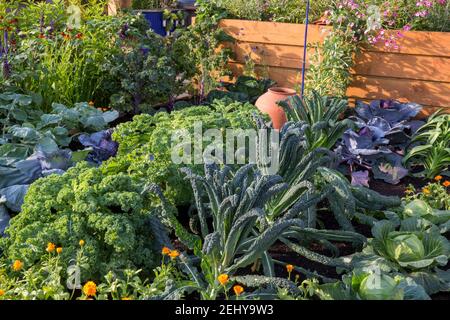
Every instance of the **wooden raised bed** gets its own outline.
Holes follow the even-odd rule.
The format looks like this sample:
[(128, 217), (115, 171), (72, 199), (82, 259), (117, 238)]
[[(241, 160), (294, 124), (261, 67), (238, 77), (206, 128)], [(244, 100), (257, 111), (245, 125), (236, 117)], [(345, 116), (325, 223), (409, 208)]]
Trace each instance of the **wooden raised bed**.
[[(369, 100), (383, 98), (388, 98), (406, 101), (416, 102), (424, 106), (423, 116), (429, 114), (441, 107), (450, 113), (450, 33), (430, 32), (404, 32), (405, 37), (399, 41), (400, 50), (388, 50), (382, 44), (372, 47), (364, 48), (360, 54), (356, 56), (355, 66), (351, 71), (354, 76), (354, 81), (348, 89), (347, 94), (350, 99)], [(256, 72), (266, 73), (280, 85), (292, 87), (299, 85), (302, 62), (305, 25), (295, 24), (238, 20), (226, 19), (221, 21), (221, 27), (238, 41), (231, 46), (236, 56), (234, 60), (230, 62), (230, 66), (234, 73), (238, 75), (242, 72), (246, 57), (250, 57), (256, 64)], [(308, 39), (309, 44), (323, 40), (328, 27), (310, 24)]]

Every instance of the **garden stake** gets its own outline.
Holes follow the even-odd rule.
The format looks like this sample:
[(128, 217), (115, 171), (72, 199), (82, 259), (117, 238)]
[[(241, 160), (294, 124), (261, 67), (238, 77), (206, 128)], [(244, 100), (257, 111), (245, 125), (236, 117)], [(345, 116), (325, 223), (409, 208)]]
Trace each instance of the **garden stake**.
[(310, 0), (307, 0), (306, 13), (306, 22), (304, 38), (304, 50), (303, 55), (302, 74), (301, 94), (302, 99), (304, 98), (305, 80), (306, 57), (307, 53), (307, 42), (308, 32), (309, 18)]

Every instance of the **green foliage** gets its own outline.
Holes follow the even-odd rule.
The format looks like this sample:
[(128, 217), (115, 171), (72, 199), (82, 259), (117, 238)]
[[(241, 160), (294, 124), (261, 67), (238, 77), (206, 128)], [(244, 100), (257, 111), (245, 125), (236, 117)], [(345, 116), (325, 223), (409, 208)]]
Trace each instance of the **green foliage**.
[[(226, 9), (230, 17), (249, 20), (257, 20), (296, 23), (303, 23), (306, 15), (306, 1), (300, 0), (216, 0), (210, 1), (221, 8)], [(312, 1), (310, 10), (311, 18), (311, 22), (321, 18), (324, 11), (330, 7), (332, 1)]]
[(414, 200), (419, 199), (424, 201), (428, 204), (434, 209), (441, 210), (450, 210), (450, 194), (448, 191), (448, 181), (446, 180), (441, 185), (441, 181), (439, 181), (427, 184), (424, 188), (417, 190), (412, 185), (408, 186), (405, 198), (405, 202), (410, 202)]
[(377, 272), (366, 269), (355, 269), (350, 273), (343, 276), (341, 281), (332, 283), (320, 284), (316, 281), (308, 280), (302, 284), (305, 291), (311, 296), (316, 296), (322, 300), (431, 300), (422, 287), (414, 282), (412, 278), (393, 273), (389, 273), (382, 271)]
[[(111, 89), (111, 106), (120, 111), (137, 113), (142, 112), (156, 112), (153, 108), (157, 103), (165, 103), (171, 101), (177, 93), (181, 92), (184, 77), (180, 74), (174, 57), (162, 38), (150, 30), (145, 33), (130, 25), (124, 24), (120, 32), (120, 36), (116, 38), (115, 46), (121, 50), (102, 65), (102, 69), (108, 73), (108, 85)], [(143, 16), (139, 15), (135, 19), (143, 20)]]
[(81, 163), (62, 176), (54, 175), (39, 180), (31, 186), (25, 198), (21, 213), (11, 220), (11, 224), (7, 231), (8, 237), (2, 239), (1, 246), (7, 258), (13, 260), (18, 259), (24, 262), (25, 266), (31, 266), (40, 262), (47, 254), (45, 250), (47, 243), (51, 242), (63, 247), (61, 264), (66, 268), (71, 259), (75, 259), (80, 239), (85, 240), (84, 254), (88, 258), (82, 272), (82, 279), (99, 279), (110, 271), (116, 271), (125, 268), (142, 268), (148, 273), (158, 260), (158, 256), (155, 239), (149, 220), (150, 216), (148, 212), (149, 200), (141, 195), (142, 187), (134, 181), (132, 177), (122, 173), (106, 175), (100, 170)]
[[(220, 287), (217, 282), (217, 278), (221, 274), (233, 275), (240, 269), (247, 267), (262, 257), (267, 258), (265, 268), (268, 274), (273, 267), (267, 251), (278, 238), (281, 233), (291, 227), (297, 225), (302, 228), (303, 224), (299, 219), (289, 219), (276, 221), (260, 232), (255, 226), (257, 222), (261, 223), (265, 218), (264, 206), (276, 193), (282, 185), (281, 177), (277, 176), (261, 176), (257, 171), (253, 172), (254, 165), (247, 165), (234, 172), (226, 165), (221, 171), (217, 165), (205, 165), (205, 177), (194, 174), (187, 168), (183, 169), (191, 183), (194, 194), (200, 230), (199, 235), (193, 235), (184, 230), (171, 212), (172, 211), (156, 185), (150, 185), (149, 189), (157, 194), (161, 199), (162, 206), (160, 212), (161, 219), (169, 226), (173, 228), (180, 240), (192, 250), (201, 260), (202, 281), (197, 280), (196, 289), (207, 299), (215, 298), (218, 293)], [(207, 195), (208, 205), (204, 206), (203, 195)]]
[(11, 72), (4, 76), (5, 80), (2, 84), (8, 88), (15, 87), (26, 93), (34, 92), (42, 96), (43, 101), (39, 108), (45, 111), (49, 110), (53, 102), (60, 102), (69, 105), (82, 101), (94, 101), (99, 105), (105, 106), (109, 98), (103, 89), (106, 73), (101, 69), (102, 65), (112, 57), (117, 50), (113, 40), (121, 25), (125, 22), (132, 24), (134, 18), (130, 16), (121, 16), (115, 17), (103, 15), (105, 1), (92, 0), (86, 5), (82, 5), (79, 26), (69, 28), (66, 24), (70, 19), (70, 15), (67, 11), (67, 5), (64, 1), (42, 2), (31, 2), (26, 6), (19, 9), (14, 7), (6, 16), (12, 18), (14, 17), (17, 21), (8, 35), (8, 58)]
[(201, 103), (209, 91), (217, 87), (221, 78), (231, 74), (227, 67), (227, 64), (231, 55), (231, 50), (220, 46), (225, 42), (232, 42), (235, 40), (226, 34), (223, 30), (218, 27), (219, 21), (226, 16), (222, 10), (209, 1), (205, 0), (197, 0), (196, 18), (195, 23), (185, 30), (180, 30), (172, 49), (176, 53), (186, 53), (182, 55), (178, 54), (181, 63), (186, 67), (183, 69), (190, 73), (191, 85), (190, 90), (194, 93), (194, 97), (198, 95)]
[(116, 119), (118, 115), (116, 111), (103, 112), (88, 105), (88, 103), (77, 103), (74, 107), (69, 108), (61, 104), (53, 103), (51, 113), (42, 113), (37, 106), (42, 101), (36, 96), (31, 96), (12, 93), (4, 93), (0, 95), (0, 115), (3, 117), (0, 120), (0, 158), (5, 159), (23, 160), (29, 156), (35, 151), (39, 150), (49, 154), (56, 152), (59, 147), (68, 147), (73, 137), (84, 132), (90, 133), (106, 129), (108, 123)]
[(447, 271), (444, 271), (438, 268), (443, 267), (447, 264), (450, 253), (450, 244), (448, 240), (439, 234), (439, 230), (434, 226), (425, 220), (416, 217), (412, 217), (401, 221), (400, 223), (384, 220), (377, 222), (372, 229), (373, 238), (363, 252), (355, 254), (352, 258), (351, 265), (354, 267), (364, 267), (377, 268), (388, 272), (390, 271), (399, 272), (403, 275), (413, 278), (415, 282), (423, 287), (428, 294), (433, 294), (440, 291), (444, 291), (448, 290), (450, 278)]
[(171, 7), (176, 7), (177, 1), (175, 0), (133, 0), (132, 4), (132, 8), (135, 9), (157, 9)]
[(313, 91), (310, 97), (306, 97), (303, 99), (296, 95), (288, 98), (287, 100), (278, 102), (285, 110), (288, 120), (296, 122), (303, 121), (309, 126), (305, 129), (305, 134), (309, 149), (313, 150), (317, 148), (324, 148), (331, 149), (346, 130), (353, 126), (353, 122), (348, 119), (341, 120), (340, 118), (349, 106), (346, 100), (337, 98), (331, 98), (326, 96), (322, 97), (318, 92)]
[(352, 41), (349, 41), (349, 36), (345, 33), (335, 30), (327, 35), (322, 43), (316, 43), (311, 45), (313, 49), (310, 66), (306, 75), (306, 92), (316, 91), (320, 94), (341, 97), (346, 97), (347, 88), (352, 80), (352, 76), (349, 69), (353, 66), (353, 56), (356, 51), (357, 47)]
[[(201, 122), (203, 130), (211, 128), (241, 128), (245, 129), (254, 127), (252, 114), (258, 110), (252, 105), (235, 102), (220, 101), (216, 100), (211, 106), (190, 107), (170, 113), (158, 112), (154, 116), (146, 115), (135, 116), (134, 121), (119, 125), (113, 135), (113, 139), (119, 143), (119, 150), (116, 157), (103, 164), (101, 170), (106, 173), (113, 173), (125, 172), (137, 179), (158, 184), (163, 190), (169, 201), (175, 204), (191, 203), (192, 195), (189, 185), (184, 179), (178, 169), (186, 165), (172, 162), (172, 149), (176, 143), (173, 139), (183, 133), (185, 138), (190, 140), (190, 147), (195, 142), (204, 147), (209, 143), (199, 140), (193, 136), (195, 124)], [(191, 164), (190, 166), (196, 173), (201, 173), (203, 169), (202, 164)]]
[(258, 98), (263, 94), (271, 87), (276, 83), (269, 79), (260, 79), (260, 80), (250, 76), (244, 76), (242, 75), (237, 77), (235, 83), (229, 84), (225, 84), (226, 91), (216, 89), (209, 92), (207, 97), (207, 101), (212, 102), (216, 99), (222, 99), (226, 97), (236, 101), (255, 103)]
[(13, 275), (9, 272), (10, 265), (5, 265), (0, 261), (0, 288), (4, 291), (4, 295), (0, 295), (0, 300), (69, 300), (70, 294), (63, 284), (63, 276), (66, 270), (61, 264), (60, 256), (45, 256), (41, 263), (32, 266), (21, 272)]
[(450, 162), (450, 115), (437, 112), (430, 117), (427, 123), (418, 130), (411, 140), (409, 149), (403, 160), (404, 163), (410, 167), (415, 166), (420, 166), (424, 168), (419, 174), (428, 178), (433, 178), (437, 175), (445, 172), (449, 168)]

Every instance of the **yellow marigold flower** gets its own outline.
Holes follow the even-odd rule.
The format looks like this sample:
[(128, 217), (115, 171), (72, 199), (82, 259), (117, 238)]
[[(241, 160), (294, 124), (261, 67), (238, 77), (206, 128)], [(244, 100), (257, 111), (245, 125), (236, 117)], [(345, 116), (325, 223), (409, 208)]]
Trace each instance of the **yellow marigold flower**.
[(411, 189), (411, 188), (407, 188), (405, 191), (406, 194), (411, 194), (415, 192)]
[(0, 296), (1, 296), (5, 295), (5, 291), (1, 289), (0, 290)]
[(437, 181), (439, 181), (443, 179), (444, 178), (440, 175), (437, 175), (434, 179)]
[(58, 247), (56, 250), (58, 254), (61, 254), (63, 250), (63, 248), (62, 247)]
[(168, 247), (163, 247), (162, 250), (162, 254), (164, 255), (168, 255), (172, 252), (171, 251)]
[(443, 184), (444, 187), (449, 187), (450, 185), (450, 181), (445, 181)]
[(292, 264), (288, 264), (287, 266), (286, 264), (286, 269), (288, 273), (291, 273), (293, 271), (294, 267)]
[(170, 251), (169, 256), (173, 259), (177, 258), (180, 254), (177, 250), (171, 250), (171, 253)]
[(81, 247), (85, 245), (85, 241), (81, 239), (79, 242), (79, 244)]
[(426, 187), (422, 189), (423, 194), (428, 195), (431, 193), (429, 189), (429, 188)]
[(228, 281), (229, 280), (229, 276), (226, 274), (221, 274), (218, 276), (218, 280), (221, 285), (225, 285)]
[(23, 266), (23, 262), (19, 260), (15, 260), (12, 266), (13, 270), (15, 271), (19, 271), (21, 270)]
[(56, 247), (57, 246), (53, 243), (49, 242), (47, 245), (46, 251), (50, 253), (54, 251)]
[(95, 283), (92, 281), (88, 281), (83, 287), (83, 293), (87, 296), (93, 296), (95, 295), (97, 291), (97, 287)]
[(130, 297), (124, 297), (120, 300), (134, 300)]
[(239, 285), (235, 285), (233, 288), (233, 290), (236, 296), (238, 296), (244, 292), (244, 288), (243, 287)]
[(94, 106), (94, 102), (93, 101), (89, 101), (88, 105), (89, 103), (89, 106)]

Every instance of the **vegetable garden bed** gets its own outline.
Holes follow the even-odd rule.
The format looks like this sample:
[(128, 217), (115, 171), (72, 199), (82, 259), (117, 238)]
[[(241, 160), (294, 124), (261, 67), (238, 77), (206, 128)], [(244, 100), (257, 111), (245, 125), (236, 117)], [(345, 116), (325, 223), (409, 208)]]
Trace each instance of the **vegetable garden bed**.
[[(310, 25), (307, 70), (301, 70), (305, 25), (224, 19), (242, 12), (216, 6), (215, 1), (199, 0), (196, 23), (186, 28), (176, 28), (164, 37), (157, 35), (142, 14), (110, 7), (115, 15), (105, 15), (105, 0), (92, 0), (69, 5), (63, 0), (0, 3), (0, 260), (0, 300), (251, 300), (409, 300), (450, 299), (450, 122), (449, 33), (398, 31), (401, 20), (392, 0), (372, 0), (381, 6), (375, 8), (360, 0), (343, 0), (324, 12), (323, 3), (314, 3), (313, 11), (331, 26)], [(445, 1), (418, 1), (414, 7), (403, 1), (402, 15), (421, 30), (437, 29), (428, 12), (444, 21), (450, 5)], [(228, 1), (250, 16), (255, 13), (251, 5), (264, 2), (260, 18), (279, 19), (280, 5), (275, 1)], [(144, 7), (150, 4), (170, 14), (177, 1), (142, 1), (134, 5)], [(299, 88), (301, 71), (307, 71), (301, 94), (277, 85)], [(232, 76), (234, 71), (234, 82), (223, 82), (224, 76)], [(230, 61), (230, 48), (236, 54)]]

